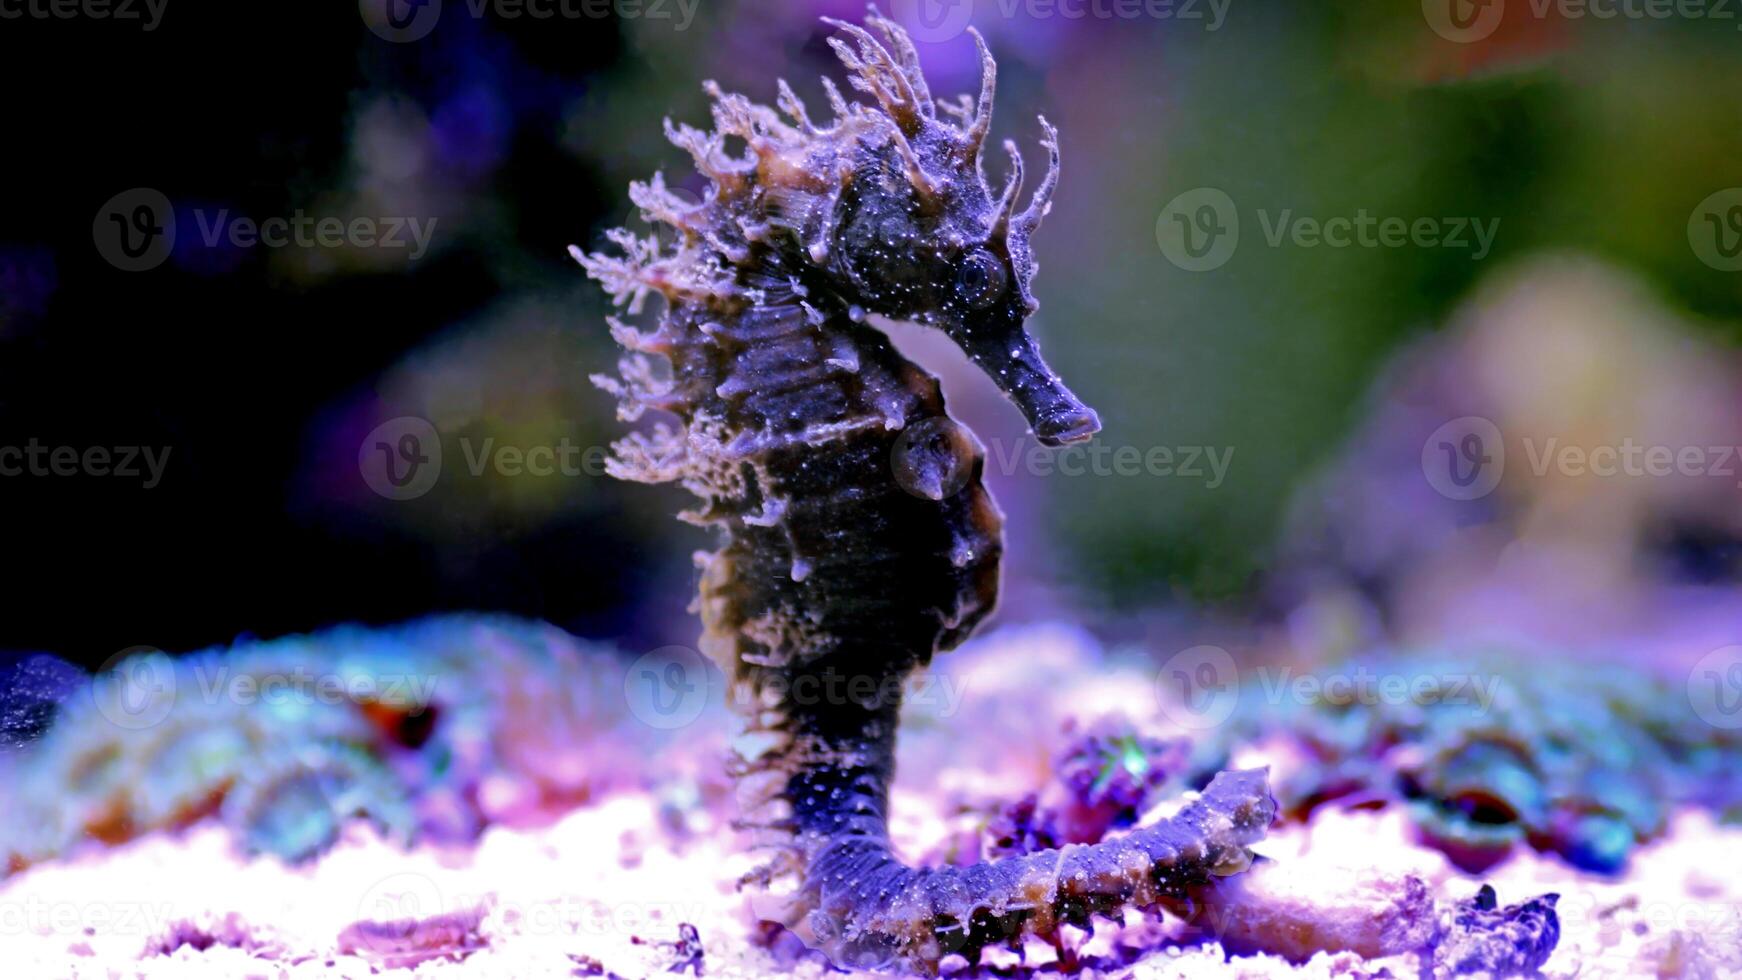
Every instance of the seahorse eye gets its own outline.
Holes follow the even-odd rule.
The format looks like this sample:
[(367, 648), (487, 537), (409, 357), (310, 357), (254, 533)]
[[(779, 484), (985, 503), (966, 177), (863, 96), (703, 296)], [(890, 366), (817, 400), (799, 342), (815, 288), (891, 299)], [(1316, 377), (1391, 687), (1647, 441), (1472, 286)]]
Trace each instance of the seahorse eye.
[(964, 257), (957, 270), (957, 290), (963, 301), (973, 308), (980, 309), (992, 304), (1004, 294), (1007, 284), (1003, 263), (986, 249), (976, 249)]

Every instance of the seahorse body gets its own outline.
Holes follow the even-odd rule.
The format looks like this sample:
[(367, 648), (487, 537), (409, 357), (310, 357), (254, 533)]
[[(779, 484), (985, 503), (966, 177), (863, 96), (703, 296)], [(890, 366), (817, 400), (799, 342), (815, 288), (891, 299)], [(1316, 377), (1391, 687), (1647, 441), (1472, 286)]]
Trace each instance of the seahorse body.
[[(857, 26), (829, 20), (844, 36), (830, 39), (854, 86), (877, 105), (850, 104), (824, 79), (835, 121), (819, 127), (783, 80), (777, 100), (789, 119), (707, 82), (716, 128), (711, 134), (666, 122), (666, 132), (712, 183), (701, 203), (681, 201), (658, 176), (629, 190), (644, 218), (675, 228), (675, 242), (611, 231), (622, 255), (572, 253), (630, 314), (639, 314), (650, 292), (666, 300), (654, 326), (643, 332), (612, 318), (613, 335), (628, 351), (617, 378), (594, 378), (618, 396), (625, 421), (654, 408), (675, 417), (619, 441), (612, 474), (646, 482), (678, 481), (701, 500), (684, 519), (720, 530), (720, 548), (698, 557), (704, 650), (726, 668), (764, 750), (737, 761), (749, 827), (762, 830), (777, 856), (760, 879), (795, 878), (786, 923), (840, 963), (935, 969), (941, 957), (1042, 934), (1132, 905), (1150, 906), (1214, 875), (1239, 870), (1275, 814), (1262, 771), (1222, 774), (1175, 818), (1094, 847), (1075, 846), (967, 868), (911, 869), (892, 855), (885, 819), (902, 678), (967, 637), (995, 606), (1003, 519), (981, 482), (983, 451), (971, 434), (948, 419), (937, 380), (899, 354), (865, 316), (868, 312), (942, 328), (1017, 404), (1042, 442), (1056, 444), (1090, 438), (1100, 422), (1049, 370), (1022, 324), (1036, 307), (1029, 237), (1048, 209), (1060, 162), (1056, 131), (1042, 119), (1050, 167), (1028, 207), (1018, 213), (1022, 158), (1007, 140), (1012, 172), (996, 199), (981, 174), (981, 148), (990, 126), (996, 67), (977, 32), (984, 74), (978, 101), (933, 102), (908, 35), (873, 8), (867, 18), (888, 44)], [(727, 138), (745, 142), (742, 156), (726, 152)]]

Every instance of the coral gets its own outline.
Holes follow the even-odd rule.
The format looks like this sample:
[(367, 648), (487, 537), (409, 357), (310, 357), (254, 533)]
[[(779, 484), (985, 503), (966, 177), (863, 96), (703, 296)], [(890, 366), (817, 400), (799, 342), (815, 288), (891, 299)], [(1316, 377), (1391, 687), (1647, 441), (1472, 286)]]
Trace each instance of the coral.
[(0, 853), (13, 870), (96, 841), (115, 844), (154, 829), (180, 829), (213, 814), (231, 828), (243, 849), (303, 861), (324, 851), (352, 819), (364, 818), (393, 839), (467, 840), (487, 823), (555, 810), (640, 777), (625, 763), (654, 732), (627, 724), (616, 652), (580, 643), (555, 628), (495, 617), (436, 617), (385, 631), (352, 627), (171, 657), (143, 651), (67, 695), (47, 733), (6, 760), (14, 790), (0, 798)]
[(995, 63), (976, 31), (983, 74), (978, 99), (933, 100), (907, 33), (872, 8), (864, 27), (828, 20), (851, 85), (875, 104), (850, 104), (825, 80), (834, 120), (820, 125), (784, 81), (778, 85), (780, 114), (710, 83), (715, 131), (665, 124), (710, 186), (695, 205), (667, 192), (662, 174), (629, 190), (644, 219), (673, 228), (672, 244), (620, 229), (607, 235), (619, 254), (572, 252), (630, 317), (655, 293), (664, 301), (650, 325), (610, 324), (626, 353), (617, 376), (594, 379), (619, 398), (621, 418), (636, 422), (650, 408), (664, 416), (617, 442), (612, 474), (649, 483), (679, 482), (701, 501), (684, 519), (719, 531), (719, 548), (700, 557), (702, 646), (729, 674), (749, 715), (750, 747), (737, 766), (744, 822), (775, 855), (754, 881), (792, 885), (778, 916), (841, 965), (934, 968), (951, 952), (975, 961), (983, 950), (1154, 903), (1195, 883), (1243, 869), (1275, 813), (1262, 771), (1221, 773), (1173, 818), (1093, 846), (1067, 846), (966, 868), (913, 869), (892, 854), (886, 818), (901, 681), (967, 637), (996, 603), (1002, 517), (980, 480), (985, 456), (974, 436), (948, 417), (937, 381), (898, 353), (867, 315), (909, 320), (944, 332), (1012, 399), (1043, 444), (1088, 440), (1100, 421), (1048, 368), (1024, 323), (1036, 309), (1032, 239), (1059, 179), (1059, 134), (1041, 119), (1049, 166), (1028, 205), (1020, 210), (1022, 156), (1009, 141), (1010, 174), (995, 197), (980, 168), (996, 85)]
[(1480, 973), (1495, 977), (1527, 976), (1535, 973), (1548, 959), (1559, 940), (1560, 924), (1554, 908), (1559, 896), (1551, 893), (1503, 908), (1498, 907), (1496, 891), (1489, 885), (1482, 885), (1475, 896), (1454, 905), (1447, 913), (1443, 934), (1434, 954), (1435, 976), (1464, 976)]
[(461, 910), (387, 921), (363, 920), (351, 924), (341, 931), (337, 943), (339, 952), (358, 954), (387, 968), (411, 967), (430, 960), (441, 959), (458, 961), (486, 945), (479, 931), (484, 915), (483, 908), (474, 907)]
[(1065, 823), (1067, 841), (1097, 842), (1109, 829), (1130, 825), (1162, 796), (1162, 789), (1176, 783), (1185, 771), (1192, 752), (1192, 742), (1185, 738), (1156, 738), (1123, 722), (1105, 719), (1078, 732), (1055, 766), (1056, 775), (1069, 792), (1069, 805), (1060, 819)]
[(986, 825), (986, 853), (993, 858), (1030, 853), (1067, 844), (1098, 844), (1112, 831), (1134, 825), (1142, 814), (1171, 794), (1186, 789), (1184, 778), (1189, 775), (1193, 743), (1187, 738), (1160, 738), (1144, 732), (1125, 719), (1108, 716), (1085, 727), (1070, 719), (1063, 726), (1069, 740), (1053, 764), (1053, 782), (1040, 793), (1031, 793), (998, 809)]
[[(1695, 718), (1683, 693), (1650, 671), (1534, 656), (1528, 671), (1517, 668), (1521, 658), (1504, 650), (1470, 650), (1455, 656), (1426, 654), (1377, 656), (1335, 668), (1340, 674), (1401, 677), (1407, 681), (1408, 695), (1333, 697), (1327, 690), (1242, 712), (1214, 735), (1219, 748), (1205, 753), (1212, 767), (1244, 743), (1283, 740), (1304, 762), (1279, 776), (1276, 792), (1284, 813), (1300, 818), (1330, 800), (1356, 806), (1388, 802), (1406, 805), (1423, 838), (1467, 870), (1481, 872), (1523, 845), (1554, 853), (1578, 868), (1605, 874), (1620, 872), (1634, 846), (1661, 833), (1669, 809), (1686, 803), (1732, 813), (1742, 800), (1734, 774), (1742, 765), (1742, 738)], [(1248, 709), (1263, 703), (1264, 692), (1256, 682), (1241, 693)]]
[(1038, 795), (1032, 793), (1001, 809), (988, 824), (986, 831), (988, 857), (1001, 858), (1024, 855), (1039, 851), (1058, 848), (1064, 843), (1062, 834), (1056, 825), (1056, 816), (1040, 807)]
[(653, 945), (672, 955), (672, 964), (665, 972), (680, 974), (688, 971), (698, 978), (705, 975), (705, 950), (696, 927), (689, 923), (680, 923), (678, 928), (679, 936), (675, 941), (649, 941), (633, 936), (631, 942), (638, 945)]
[(417, 829), (404, 788), (363, 749), (346, 744), (312, 742), (286, 749), (271, 750), (251, 761), (226, 794), (220, 811), (225, 823), (241, 835), (242, 846), (249, 852), (273, 853), (293, 862), (304, 861), (322, 853), (335, 842), (344, 823), (353, 818), (369, 818), (386, 836), (409, 839)]

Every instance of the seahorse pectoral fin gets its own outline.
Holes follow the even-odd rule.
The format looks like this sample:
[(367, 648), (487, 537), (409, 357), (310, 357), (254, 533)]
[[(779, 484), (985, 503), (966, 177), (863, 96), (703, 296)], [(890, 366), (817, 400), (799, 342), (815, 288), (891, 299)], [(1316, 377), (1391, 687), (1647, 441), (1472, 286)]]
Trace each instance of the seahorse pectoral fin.
[(1016, 318), (1015, 325), (979, 322), (948, 331), (958, 344), (1019, 408), (1037, 437), (1044, 445), (1055, 446), (1084, 441), (1092, 437), (1101, 427), (1097, 413), (1074, 395), (1042, 358), (1037, 344)]

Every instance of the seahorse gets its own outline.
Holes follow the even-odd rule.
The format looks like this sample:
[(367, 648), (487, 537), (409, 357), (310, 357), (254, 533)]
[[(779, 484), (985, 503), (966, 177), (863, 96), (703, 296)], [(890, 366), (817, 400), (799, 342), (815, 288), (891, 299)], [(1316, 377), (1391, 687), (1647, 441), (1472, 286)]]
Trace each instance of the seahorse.
[(609, 473), (637, 482), (678, 482), (701, 501), (680, 518), (719, 531), (719, 548), (698, 555), (701, 648), (725, 669), (755, 745), (732, 760), (747, 826), (775, 856), (749, 883), (788, 886), (779, 913), (785, 924), (840, 965), (936, 970), (942, 958), (1040, 937), (1058, 942), (1058, 929), (1183, 895), (1196, 884), (1243, 869), (1276, 813), (1264, 769), (1220, 773), (1173, 817), (1094, 846), (1074, 845), (966, 867), (912, 868), (894, 854), (886, 820), (902, 679), (965, 639), (992, 612), (998, 591), (1002, 515), (983, 484), (984, 448), (947, 414), (937, 379), (903, 357), (870, 317), (909, 321), (943, 331), (1017, 405), (1039, 441), (1054, 446), (1092, 438), (1100, 419), (1049, 368), (1024, 323), (1037, 310), (1031, 237), (1048, 211), (1061, 172), (1058, 130), (1040, 117), (1048, 170), (1021, 211), (1022, 155), (1008, 140), (1009, 174), (995, 197), (981, 167), (996, 87), (996, 66), (983, 37), (973, 31), (982, 70), (978, 99), (933, 100), (909, 35), (872, 6), (863, 27), (831, 19), (831, 44), (864, 102), (850, 102), (824, 77), (833, 120), (820, 125), (785, 80), (778, 81), (778, 112), (709, 82), (714, 131), (665, 122), (666, 135), (709, 181), (699, 202), (672, 192), (661, 175), (630, 185), (629, 198), (658, 234), (606, 233), (621, 254), (570, 252), (632, 318), (657, 293), (662, 309), (639, 327), (609, 316), (612, 334), (625, 350), (618, 376), (594, 376), (632, 423), (651, 408), (661, 415), (617, 442)]

